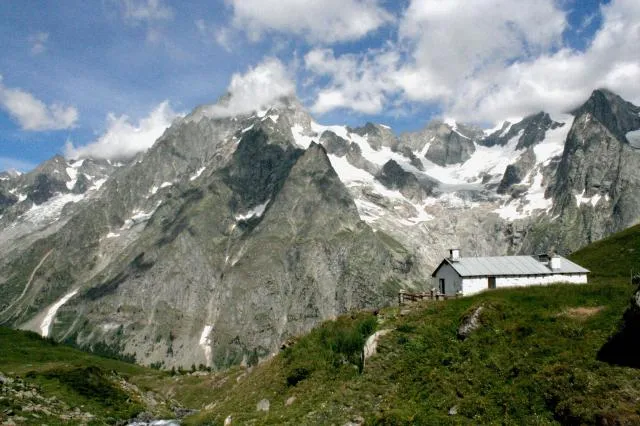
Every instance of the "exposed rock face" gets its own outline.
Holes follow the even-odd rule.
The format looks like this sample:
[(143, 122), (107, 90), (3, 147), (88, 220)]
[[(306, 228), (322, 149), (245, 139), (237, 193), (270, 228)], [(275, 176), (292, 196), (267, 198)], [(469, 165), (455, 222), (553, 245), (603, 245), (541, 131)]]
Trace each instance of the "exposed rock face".
[(387, 127), (381, 125), (377, 125), (369, 122), (364, 125), (366, 126), (353, 129), (347, 129), (351, 132), (364, 137), (366, 136), (371, 147), (375, 150), (379, 150), (384, 147), (394, 148), (398, 143), (397, 139), (392, 131)]
[(370, 174), (375, 175), (379, 173), (379, 167), (375, 164), (363, 157), (362, 150), (358, 144), (352, 143), (349, 145), (349, 149), (346, 156), (347, 161), (352, 165), (357, 168), (364, 170)]
[(339, 157), (343, 157), (349, 152), (349, 148), (350, 142), (331, 131), (324, 131), (320, 138), (320, 143), (324, 146), (328, 153), (333, 154)]
[[(536, 247), (551, 246), (560, 247), (565, 250), (573, 250), (612, 233), (637, 223), (640, 217), (640, 167), (640, 150), (634, 148), (618, 135), (633, 128), (634, 120), (626, 118), (638, 108), (623, 102), (616, 96), (599, 90), (594, 93), (584, 106), (580, 108), (567, 138), (563, 154), (556, 173), (554, 185), (548, 189), (554, 199), (553, 216), (558, 218), (552, 225), (543, 220), (536, 226), (554, 229), (536, 242)], [(610, 115), (610, 111), (616, 111), (615, 117), (622, 117), (619, 122)], [(592, 114), (595, 110), (606, 123)]]
[(407, 198), (418, 201), (422, 201), (430, 192), (433, 187), (430, 187), (426, 184), (421, 184), (415, 175), (406, 171), (393, 160), (389, 160), (383, 167), (381, 171), (376, 178), (388, 188), (394, 190), (398, 190)]
[(446, 124), (442, 123), (438, 128), (436, 132), (436, 140), (432, 142), (425, 156), (429, 160), (436, 164), (443, 166), (454, 164), (462, 163), (469, 159), (475, 150), (474, 142), (469, 137), (465, 136), (458, 132), (450, 129)]
[(238, 124), (229, 118), (212, 125), (210, 119), (193, 120), (188, 117), (169, 129), (150, 151), (116, 173), (96, 196), (79, 205), (70, 220), (17, 256), (5, 258), (6, 271), (12, 271), (3, 287), (18, 293), (29, 275), (39, 268), (26, 294), (11, 306), (3, 299), (0, 321), (38, 330), (44, 314), (33, 315), (68, 293), (74, 282), (83, 288), (59, 307), (49, 333), (89, 348), (99, 342), (121, 353), (134, 354), (140, 363), (164, 362), (164, 366), (202, 364), (220, 367), (243, 362), (254, 363), (274, 352), (285, 339), (307, 331), (319, 322), (354, 308), (371, 308), (392, 302), (403, 281), (415, 280), (411, 255), (399, 245), (379, 238), (361, 219), (351, 196), (332, 167), (324, 147), (313, 143), (305, 150), (293, 144), (287, 114), (276, 118), (245, 117)]
[(619, 140), (628, 143), (626, 136), (628, 132), (640, 129), (640, 107), (634, 105), (624, 100), (617, 95), (605, 89), (600, 89), (593, 92), (589, 100), (574, 112), (574, 116), (590, 115), (598, 121), (604, 126)]
[(601, 349), (598, 354), (598, 359), (607, 362), (614, 364), (636, 368), (640, 368), (640, 341), (638, 337), (640, 334), (640, 289), (634, 295), (628, 307), (623, 316), (623, 322), (619, 331), (609, 339), (609, 340)]
[(552, 130), (563, 125), (562, 123), (554, 122), (547, 113), (539, 112), (540, 113), (526, 117), (521, 121), (512, 125), (506, 121), (501, 129), (486, 137), (479, 140), (479, 143), (485, 146), (506, 145), (513, 137), (518, 137), (518, 142), (515, 149), (525, 149), (533, 146), (537, 143), (543, 141), (548, 130)]
[(497, 189), (498, 194), (503, 194), (510, 193), (513, 186), (522, 182), (532, 169), (535, 164), (536, 157), (534, 151), (531, 149), (527, 149), (523, 155), (513, 164), (508, 165), (501, 181)]
[(481, 317), (482, 313), (485, 308), (482, 306), (478, 306), (480, 307), (475, 308), (472, 313), (463, 319), (458, 329), (457, 334), (458, 339), (463, 340), (467, 338), (476, 330), (481, 327)]

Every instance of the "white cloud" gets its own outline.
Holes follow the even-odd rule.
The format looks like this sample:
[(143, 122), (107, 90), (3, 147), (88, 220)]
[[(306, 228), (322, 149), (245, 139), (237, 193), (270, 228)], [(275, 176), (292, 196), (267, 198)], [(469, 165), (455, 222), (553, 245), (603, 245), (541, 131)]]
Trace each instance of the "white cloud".
[(315, 49), (306, 54), (304, 60), (306, 69), (321, 77), (330, 77), (332, 82), (327, 88), (322, 89), (318, 92), (316, 100), (311, 108), (313, 112), (321, 114), (336, 108), (347, 108), (366, 113), (378, 113), (383, 109), (387, 93), (393, 92), (396, 88), (393, 79), (393, 73), (400, 59), (399, 54), (392, 51), (383, 52), (371, 51), (364, 55), (346, 55), (336, 58), (331, 49)]
[(164, 101), (151, 111), (148, 117), (140, 119), (137, 124), (132, 123), (125, 114), (118, 117), (111, 113), (107, 116), (107, 131), (96, 140), (84, 146), (75, 147), (70, 141), (65, 147), (65, 155), (70, 158), (82, 158), (87, 157), (109, 159), (129, 159), (139, 152), (145, 151), (152, 146), (155, 142), (171, 124), (174, 119), (180, 115), (173, 111), (168, 101)]
[(551, 0), (534, 0), (522, 3), (505, 0), (479, 0), (471, 7), (463, 1), (412, 0), (399, 23), (399, 37), (378, 50), (337, 56), (329, 49), (314, 49), (305, 56), (305, 68), (316, 77), (314, 81), (329, 82), (317, 90), (313, 111), (321, 113), (337, 108), (349, 108), (366, 113), (376, 113), (388, 108), (389, 100), (440, 104), (445, 115), (468, 121), (497, 121), (510, 116), (521, 116), (543, 110), (553, 113), (566, 111), (584, 101), (595, 88), (606, 87), (637, 104), (640, 98), (640, 49), (636, 46), (640, 36), (640, 2), (633, 0), (617, 0), (602, 6), (603, 24), (585, 51), (577, 51), (563, 45), (562, 35), (567, 26), (565, 13)]
[(18, 88), (8, 88), (2, 84), (2, 76), (0, 76), (0, 107), (10, 114), (13, 119), (21, 126), (23, 130), (34, 131), (57, 130), (70, 128), (74, 126), (78, 118), (78, 112), (76, 108), (72, 106), (66, 106), (59, 103), (55, 103), (48, 105), (36, 98), (31, 94)]
[(250, 40), (258, 41), (264, 33), (272, 31), (294, 34), (303, 37), (309, 41), (327, 43), (356, 40), (379, 28), (392, 20), (391, 15), (374, 0), (226, 0), (233, 8), (233, 26), (246, 32)]
[(561, 44), (563, 32), (567, 25), (564, 12), (557, 8), (553, 0), (537, 0), (526, 2), (515, 2), (508, 0), (478, 0), (472, 8), (463, 0), (442, 2), (435, 0), (413, 0), (405, 12), (399, 29), (402, 42), (407, 44), (412, 61), (398, 69), (396, 80), (406, 99), (431, 102), (436, 101), (448, 103), (450, 99), (467, 98), (466, 94), (478, 92), (477, 83), (499, 72), (514, 61), (528, 60)]
[(212, 106), (207, 109), (206, 114), (213, 117), (225, 117), (250, 112), (272, 103), (282, 97), (295, 94), (295, 84), (283, 63), (276, 58), (267, 58), (260, 64), (250, 69), (244, 74), (233, 74), (228, 90), (229, 96), (224, 102)]
[(37, 55), (46, 51), (46, 44), (49, 38), (49, 33), (43, 32), (39, 32), (28, 36), (28, 40), (31, 46), (31, 52), (33, 55)]
[(135, 21), (152, 21), (171, 20), (174, 15), (173, 9), (162, 4), (162, 0), (122, 0), (124, 18)]
[(633, 0), (618, 0), (602, 7), (603, 24), (590, 45), (584, 52), (564, 48), (554, 53), (543, 54), (533, 60), (516, 62), (492, 75), (485, 75), (475, 81), (475, 88), (464, 93), (449, 106), (453, 115), (466, 118), (476, 117), (480, 119), (495, 120), (508, 114), (521, 115), (542, 109), (551, 112), (567, 111), (585, 100), (593, 89), (603, 87), (609, 88), (635, 103), (640, 101), (640, 53), (636, 42), (640, 39), (640, 3)]

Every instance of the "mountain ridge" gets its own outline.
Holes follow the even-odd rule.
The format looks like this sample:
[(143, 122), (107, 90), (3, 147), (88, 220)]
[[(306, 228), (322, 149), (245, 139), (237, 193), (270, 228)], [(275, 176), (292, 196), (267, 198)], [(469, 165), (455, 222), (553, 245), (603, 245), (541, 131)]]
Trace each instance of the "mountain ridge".
[[(0, 302), (0, 322), (41, 332), (45, 318), (49, 317), (51, 335), (85, 345), (104, 343), (136, 356), (141, 363), (165, 362), (165, 366), (201, 364), (217, 367), (269, 357), (283, 341), (351, 308), (373, 307), (394, 302), (398, 288), (429, 289), (430, 271), (449, 247), (458, 246), (468, 255), (555, 251), (565, 253), (640, 221), (639, 153), (619, 132), (635, 132), (637, 107), (597, 90), (576, 116), (554, 117), (541, 112), (492, 132), (449, 121), (435, 120), (418, 133), (396, 136), (384, 125), (368, 123), (362, 127), (326, 126), (316, 123), (295, 98), (283, 98), (274, 106), (251, 113), (228, 117), (214, 116), (206, 105), (175, 121), (149, 150), (125, 164), (87, 159), (69, 162), (58, 156), (31, 172), (20, 176), (3, 175), (0, 186), (0, 283), (6, 295)], [(592, 118), (600, 110), (608, 126)], [(612, 159), (600, 162), (598, 155)]]

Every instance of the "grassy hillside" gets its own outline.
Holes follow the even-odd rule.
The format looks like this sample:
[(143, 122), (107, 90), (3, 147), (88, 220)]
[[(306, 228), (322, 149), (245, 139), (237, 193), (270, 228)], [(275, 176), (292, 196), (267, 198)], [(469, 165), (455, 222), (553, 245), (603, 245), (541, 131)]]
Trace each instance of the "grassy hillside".
[[(571, 259), (594, 271), (588, 285), (563, 285), (494, 291), (463, 299), (382, 310), (378, 315), (359, 313), (326, 323), (254, 370), (235, 369), (224, 378), (209, 382), (209, 394), (203, 393), (199, 402), (209, 408), (186, 420), (188, 424), (221, 424), (230, 414), (235, 424), (343, 424), (348, 421), (378, 424), (640, 424), (640, 371), (611, 365), (595, 360), (598, 350), (616, 330), (633, 290), (628, 277), (631, 268), (639, 266), (640, 228), (636, 227), (575, 253)], [(357, 348), (373, 328), (394, 330), (380, 339), (377, 353), (362, 367)], [(457, 338), (457, 326), (479, 306), (485, 307), (479, 319), (483, 326), (464, 341)], [(269, 411), (259, 411), (256, 406), (263, 399), (269, 400)]]
[(34, 333), (0, 327), (0, 423), (10, 419), (19, 424), (111, 424), (131, 418), (146, 410), (158, 416), (173, 416), (166, 401), (159, 397), (155, 402), (151, 394), (146, 394), (133, 383), (138, 380), (161, 379), (166, 374), (131, 364), (92, 355), (41, 337)]
[(590, 245), (572, 254), (571, 259), (576, 262), (585, 266), (590, 269), (595, 277), (629, 277), (631, 269), (640, 274), (640, 225), (636, 225)]

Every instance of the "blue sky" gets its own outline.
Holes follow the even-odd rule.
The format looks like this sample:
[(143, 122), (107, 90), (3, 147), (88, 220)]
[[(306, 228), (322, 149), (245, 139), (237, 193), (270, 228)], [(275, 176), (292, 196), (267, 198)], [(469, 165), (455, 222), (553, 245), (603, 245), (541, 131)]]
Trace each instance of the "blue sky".
[(593, 0), (478, 0), (474, 3), (461, 0), (438, 1), (432, 0), (260, 0), (176, 1), (165, 0), (39, 1), (0, 2), (0, 76), (0, 169), (15, 167), (25, 170), (55, 154), (90, 155), (114, 158), (147, 148), (177, 114), (190, 111), (199, 104), (210, 104), (231, 88), (239, 109), (247, 108), (247, 98), (268, 103), (271, 97), (294, 91), (319, 122), (356, 125), (371, 121), (390, 124), (396, 132), (419, 129), (437, 115), (489, 125), (501, 120), (539, 111), (562, 112), (585, 99), (594, 88), (606, 86), (637, 103), (640, 99), (640, 49), (635, 45), (640, 38), (640, 7), (632, 0), (601, 2)]

